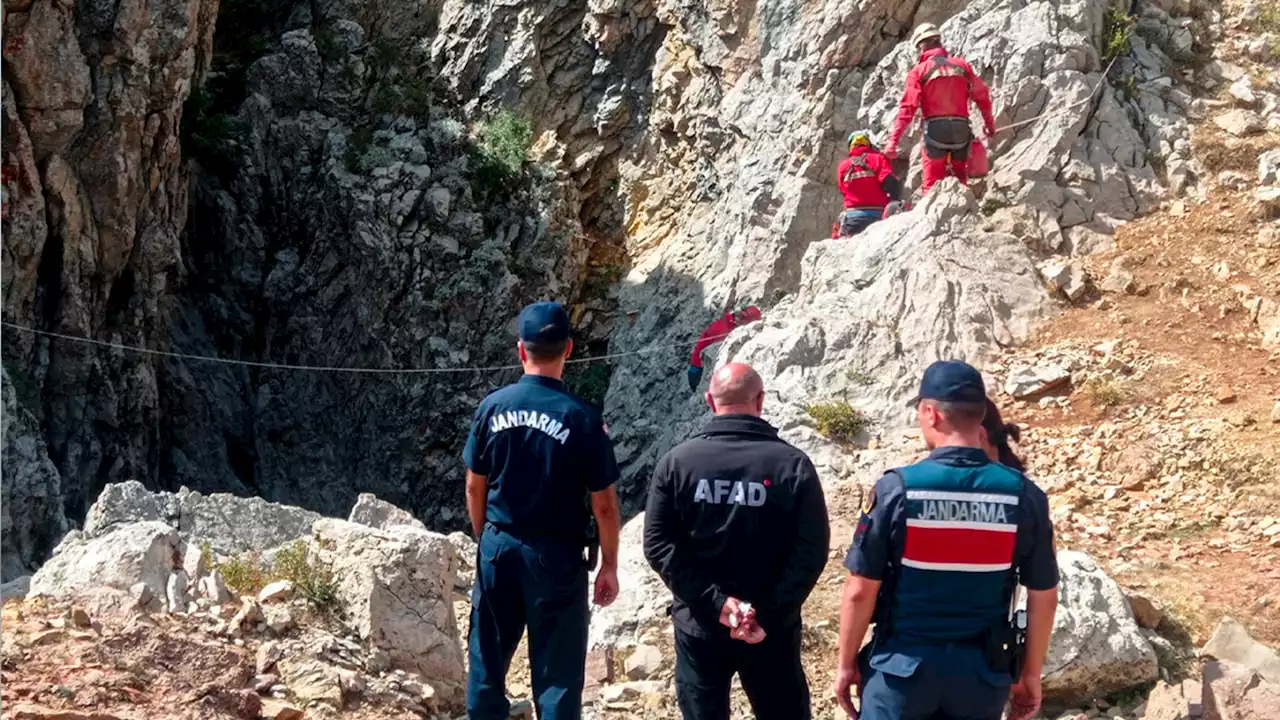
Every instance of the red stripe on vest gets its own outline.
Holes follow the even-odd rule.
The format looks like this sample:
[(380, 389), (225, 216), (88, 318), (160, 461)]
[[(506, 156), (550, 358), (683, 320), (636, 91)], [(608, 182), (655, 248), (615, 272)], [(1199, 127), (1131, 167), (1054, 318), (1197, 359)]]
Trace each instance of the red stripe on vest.
[(908, 525), (903, 559), (926, 563), (941, 563), (967, 565), (994, 565), (1011, 563), (1015, 547), (1016, 533), (980, 529), (921, 527)]

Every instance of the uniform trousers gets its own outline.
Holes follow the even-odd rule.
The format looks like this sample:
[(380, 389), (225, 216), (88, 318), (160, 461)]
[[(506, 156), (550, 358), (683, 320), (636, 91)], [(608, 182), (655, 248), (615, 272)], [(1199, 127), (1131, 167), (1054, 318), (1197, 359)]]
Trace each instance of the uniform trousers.
[(472, 595), (467, 702), (470, 720), (507, 720), (509, 708), (504, 681), (513, 655), (527, 625), (532, 687), (539, 720), (576, 720), (581, 717), (581, 699), (584, 680), (588, 622), (587, 569), (581, 545), (562, 541), (533, 542), (522, 540), (492, 526), (487, 526), (478, 543), (476, 577)]
[(684, 720), (728, 720), (731, 679), (736, 672), (758, 720), (809, 720), (811, 716), (809, 689), (801, 662), (801, 625), (797, 621), (791, 629), (767, 635), (763, 642), (753, 645), (730, 638), (727, 629), (720, 625), (706, 629), (704, 638), (676, 627), (676, 658), (675, 681), (677, 701)]
[(1011, 680), (1010, 674), (993, 671), (989, 667), (984, 650), (979, 644), (967, 643), (879, 648), (872, 652), (873, 644), (864, 648), (859, 658), (862, 681), (860, 720), (999, 720), (1009, 695)]

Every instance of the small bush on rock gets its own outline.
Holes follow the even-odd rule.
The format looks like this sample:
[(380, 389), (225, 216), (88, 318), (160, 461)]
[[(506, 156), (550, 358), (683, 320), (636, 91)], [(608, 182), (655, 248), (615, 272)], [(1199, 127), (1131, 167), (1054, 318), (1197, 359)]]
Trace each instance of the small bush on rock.
[(1135, 19), (1120, 8), (1110, 8), (1104, 18), (1103, 37), (1103, 61), (1108, 63), (1116, 57), (1127, 55), (1130, 51), (1130, 35)]
[(269, 581), (269, 574), (264, 562), (258, 552), (251, 552), (228, 558), (216, 564), (216, 569), (222, 574), (225, 585), (242, 595), (254, 595)]
[(870, 427), (871, 422), (867, 415), (844, 400), (807, 405), (806, 411), (815, 421), (818, 432), (835, 442), (853, 442), (858, 434)]
[(335, 609), (338, 603), (337, 592), (337, 583), (330, 565), (312, 552), (306, 542), (298, 540), (282, 548), (277, 552), (272, 573), (275, 579), (289, 580), (293, 585), (295, 592), (307, 600), (313, 609), (326, 614)]
[(474, 179), (489, 191), (500, 191), (512, 185), (522, 174), (524, 163), (532, 145), (533, 133), (531, 124), (509, 110), (502, 110), (481, 128), (478, 134), (479, 140), (474, 159), (473, 171)]
[(1132, 392), (1125, 384), (1112, 378), (1095, 378), (1086, 382), (1082, 388), (1092, 404), (1096, 407), (1105, 408), (1117, 407), (1126, 404), (1132, 400)]

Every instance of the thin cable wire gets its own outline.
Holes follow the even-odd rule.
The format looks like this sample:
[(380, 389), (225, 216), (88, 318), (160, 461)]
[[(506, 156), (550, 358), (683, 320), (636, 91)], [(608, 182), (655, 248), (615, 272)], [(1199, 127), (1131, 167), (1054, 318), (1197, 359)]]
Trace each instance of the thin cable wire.
[(996, 128), (995, 133), (1023, 126), (1035, 121), (1062, 114), (1070, 110), (1093, 100), (1095, 96), (1106, 81), (1107, 76), (1119, 57), (1113, 58), (1103, 72), (1098, 82), (1090, 93), (1083, 99), (1054, 111), (1048, 112), (1014, 123)]
[[(161, 357), (265, 369), (299, 371), (374, 374), (428, 374), (473, 373), (523, 369), (519, 364), (477, 367), (441, 368), (369, 368), (334, 366), (285, 364), (223, 358), (162, 350), (100, 340), (22, 326), (6, 321), (0, 321), (0, 325), (17, 331), (100, 347)], [(675, 343), (653, 345), (631, 351), (568, 360), (566, 364), (579, 364), (611, 360), (677, 348), (695, 346), (698, 341), (685, 340)], [(706, 338), (713, 342), (721, 341), (730, 334), (726, 333)]]

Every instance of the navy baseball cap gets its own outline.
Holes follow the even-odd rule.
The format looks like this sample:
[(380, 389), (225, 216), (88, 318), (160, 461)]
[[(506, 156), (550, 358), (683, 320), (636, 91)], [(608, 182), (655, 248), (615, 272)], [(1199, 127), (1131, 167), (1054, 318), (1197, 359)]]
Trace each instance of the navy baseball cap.
[(570, 318), (563, 306), (559, 302), (545, 301), (531, 304), (525, 307), (518, 316), (517, 323), (519, 338), (523, 341), (541, 343), (556, 343), (569, 339), (571, 333)]
[(980, 372), (972, 366), (962, 361), (939, 361), (930, 365), (924, 372), (918, 394), (908, 404), (914, 406), (924, 399), (929, 399), (946, 402), (985, 403), (986, 397), (985, 386)]

